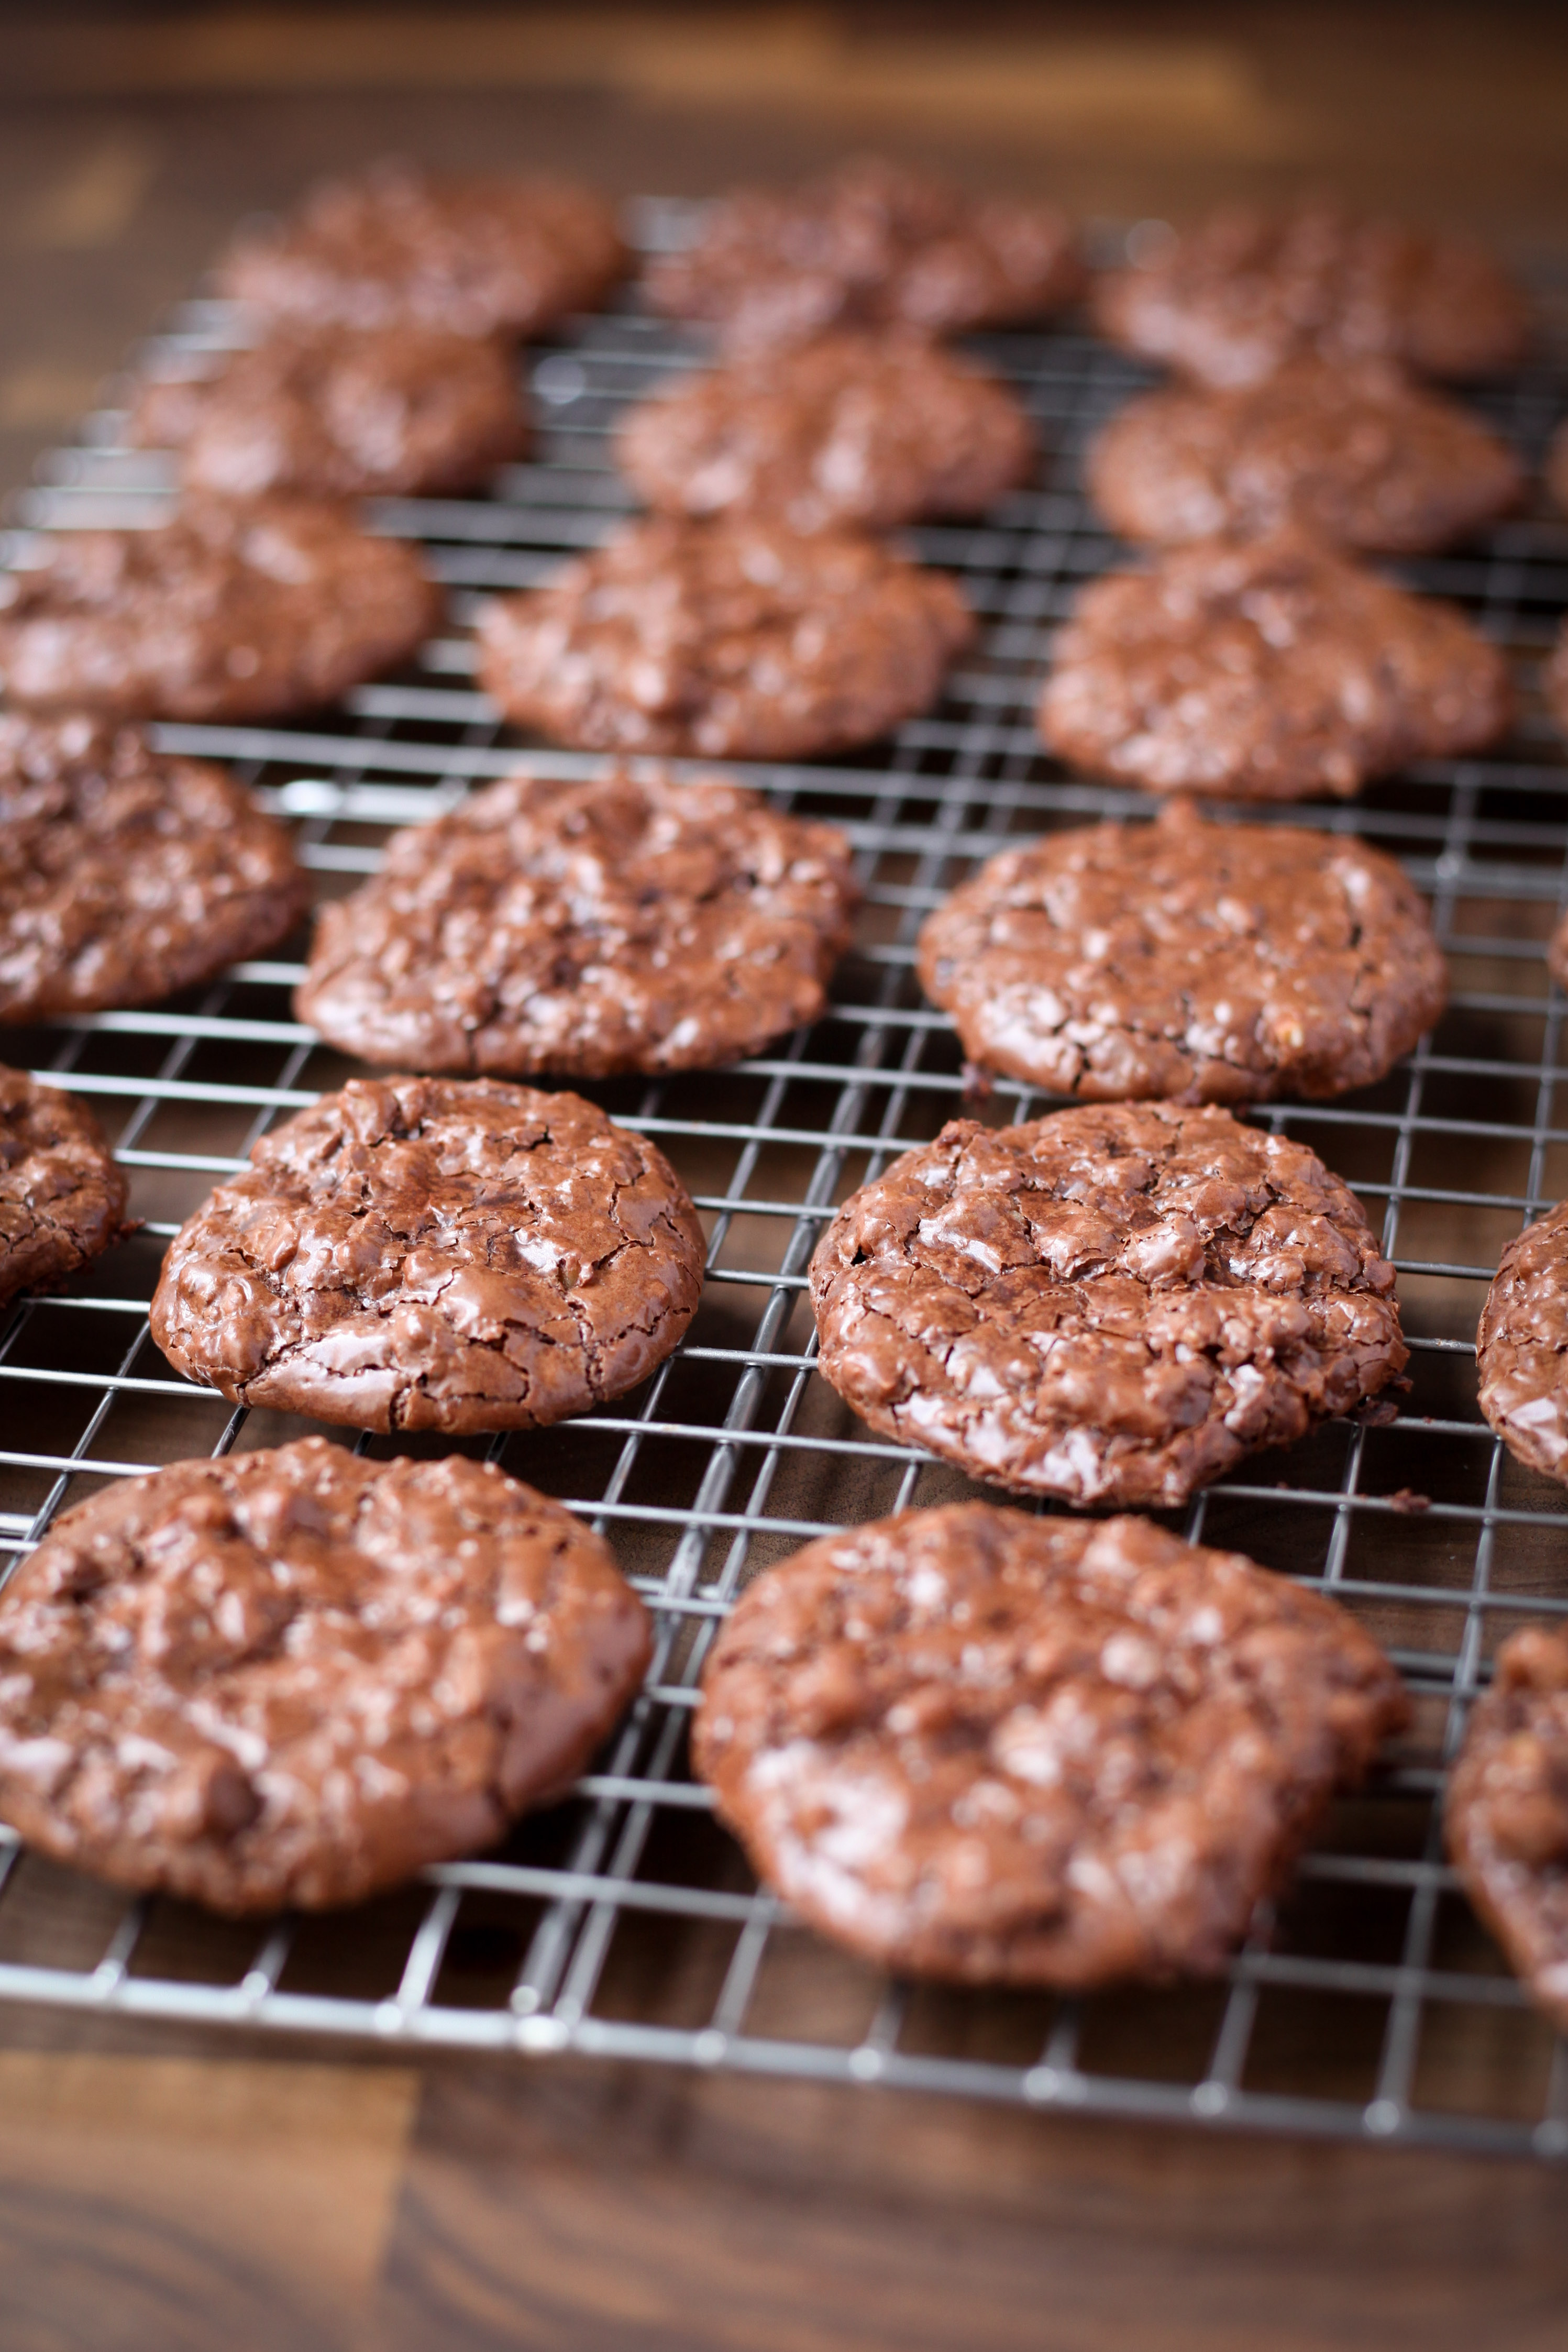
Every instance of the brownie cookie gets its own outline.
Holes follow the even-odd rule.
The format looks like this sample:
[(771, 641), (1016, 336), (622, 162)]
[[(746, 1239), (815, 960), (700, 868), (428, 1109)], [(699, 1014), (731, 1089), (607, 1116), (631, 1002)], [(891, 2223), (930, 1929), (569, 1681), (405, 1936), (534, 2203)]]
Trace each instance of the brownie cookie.
[(584, 186), (548, 179), (500, 176), (439, 177), (393, 161), (318, 186), (280, 223), (237, 237), (216, 267), (218, 290), (265, 315), (305, 323), (365, 329), (413, 326), (474, 337), (538, 335), (571, 311), (595, 306), (625, 269), (626, 258), (611, 203)]
[(848, 842), (835, 829), (777, 814), (759, 794), (732, 782), (615, 771), (589, 782), (559, 782), (520, 774), (475, 795), (448, 816), (393, 836), (380, 874), (345, 899), (324, 907), (297, 1011), (331, 1043), (367, 1060), (438, 1071), (591, 1076), (711, 1066), (739, 1059), (822, 1012), (827, 978), (848, 940), (855, 890)]
[(1479, 241), (1465, 236), (1421, 232), (1394, 221), (1357, 215), (1332, 205), (1309, 202), (1280, 213), (1226, 207), (1160, 247), (1142, 262), (1101, 276), (1093, 290), (1092, 310), (1099, 329), (1123, 348), (1216, 385), (1255, 384), (1303, 351), (1337, 362), (1376, 357), (1440, 379), (1468, 379), (1507, 368), (1521, 358), (1529, 339), (1529, 314), (1522, 296)]
[(211, 977), (233, 962), (275, 947), (292, 929), (310, 902), (310, 879), (296, 862), (289, 835), (216, 766), (156, 754), (141, 730), (79, 716), (53, 721), (0, 715), (0, 1024), (145, 1003)]
[(311, 1437), (279, 1449), (178, 1464), (115, 1485), (64, 1514), (0, 1600), (0, 1814), (42, 1852), (129, 1888), (163, 1890), (233, 1915), (353, 1903), (435, 1864), (494, 1845), (516, 1813), (568, 1788), (635, 1693), (651, 1652), (647, 1615), (601, 1541), (560, 1506), (490, 1465), (467, 1460), (373, 1462)]
[(522, 455), (530, 436), (512, 356), (497, 342), (414, 326), (367, 331), (278, 332), (204, 378), (151, 379), (142, 385), (131, 413), (126, 437), (134, 446), (179, 449), (181, 478), (188, 488), (241, 499), (284, 493), (328, 499), (363, 495), (451, 491), (471, 487), (500, 463)]
[(1556, 1205), (1506, 1246), (1488, 1294), (1476, 1335), (1479, 1401), (1485, 1418), (1521, 1461), (1568, 1485), (1568, 1201)]
[(675, 1348), (697, 1307), (704, 1254), (703, 1234), (689, 1197), (660, 1152), (578, 1097), (494, 1084), (399, 1077), (381, 1083), (356, 1081), (302, 1112), (253, 1147), (250, 1169), (218, 1187), (171, 1243), (150, 1314), (153, 1339), (181, 1372), (236, 1401), (377, 1430), (482, 1431), (543, 1426), (630, 1390)]
[(1239, 391), (1171, 388), (1132, 402), (1100, 434), (1089, 454), (1090, 496), (1109, 525), (1125, 538), (1166, 542), (1194, 541), (1231, 531), (1247, 535), (1297, 523), (1334, 542), (1362, 550), (1415, 553), (1443, 547), (1517, 506), (1523, 490), (1523, 470), (1508, 446), (1452, 400), (1406, 383), (1391, 369), (1372, 365), (1339, 368), (1308, 358)]
[(954, 583), (899, 558), (875, 541), (837, 532), (805, 539), (767, 521), (701, 523), (659, 518), (630, 527), (596, 552), (573, 562), (544, 590), (491, 602), (479, 625), (479, 678), (508, 717), (560, 742), (594, 750), (785, 760), (849, 748), (885, 733), (937, 699), (951, 659), (972, 640), (975, 625)]
[(312, 709), (410, 656), (440, 616), (441, 599), (412, 548), (360, 531), (344, 512), (284, 499), (247, 505), (193, 496), (162, 529), (81, 531), (51, 540), (40, 568), (0, 576), (0, 686), (15, 704), (52, 709), (86, 707), (114, 715), (203, 721), (258, 719)]
[(1469, 1900), (1501, 1945), (1510, 1965), (1561, 2031), (1568, 2032), (1568, 1633), (1560, 1627), (1529, 1626), (1511, 1635), (1497, 1651), (1491, 1685), (1471, 1708), (1462, 1749), (1449, 1780), (1444, 1808), (1447, 1849)]
[(1140, 1103), (1074, 1108), (1010, 1129), (956, 1120), (850, 1197), (816, 1250), (810, 1276), (824, 1377), (875, 1432), (940, 1454), (978, 1479), (1078, 1504), (1176, 1507), (1257, 1447), (1289, 1442), (1383, 1390), (1407, 1360), (1388, 1265), (1352, 1192), (1300, 1143), (1238, 1124), (1225, 1110)]
[(1188, 1102), (1330, 1097), (1378, 1079), (1436, 1020), (1447, 1000), (1447, 974), (1424, 902), (1395, 860), (1357, 840), (1287, 826), (1206, 825), (1187, 803), (1172, 802), (1153, 824), (1110, 824), (1065, 831), (993, 858), (926, 922), (917, 961), (925, 992), (953, 1017), (968, 1059), (1058, 1093), (1090, 1100), (1161, 1097)]
[(630, 410), (617, 435), (617, 461), (641, 497), (655, 509), (696, 516), (737, 512), (770, 515), (795, 531), (813, 532), (846, 524), (881, 531), (925, 516), (978, 515), (1031, 472), (1037, 440), (1027, 416), (1010, 389), (974, 364), (911, 337), (839, 333), (795, 351), (752, 357), (684, 382)]
[(1348, 797), (1364, 782), (1419, 759), (1470, 751), (1493, 742), (1510, 723), (1511, 698), (1506, 658), (1449, 605), (1397, 588), (1294, 530), (1251, 541), (1209, 541), (1165, 552), (1143, 572), (1110, 574), (1089, 586), (1056, 642), (1054, 667), (1038, 709), (1039, 731), (1049, 749), (1078, 770), (1155, 792), (1191, 791), (1246, 800), (1294, 800), (1326, 793)]
[(837, 325), (900, 326), (932, 336), (1048, 317), (1077, 298), (1085, 282), (1070, 225), (1052, 205), (1007, 197), (981, 197), (877, 158), (858, 158), (815, 180), (784, 189), (741, 187), (709, 208), (697, 240), (689, 249), (656, 258), (646, 273), (643, 289), (653, 309), (678, 318), (713, 321), (731, 345), (761, 347), (804, 341)]
[(122, 1230), (129, 1190), (97, 1120), (85, 1105), (57, 1087), (37, 1085), (23, 1072), (0, 1065), (0, 1308), (21, 1292), (47, 1287), (113, 1244)]
[(971, 1504), (910, 1512), (816, 1541), (751, 1583), (718, 1635), (693, 1732), (693, 1761), (763, 1879), (816, 1927), (886, 1968), (954, 1979), (1083, 1990), (1120, 1979), (1214, 1972), (1245, 1935), (1257, 1901), (1279, 1889), (1335, 1790), (1356, 1786), (1409, 1708), (1396, 1671), (1346, 1610), (1234, 1554), (1191, 1545), (1139, 1517), (1085, 1523)]

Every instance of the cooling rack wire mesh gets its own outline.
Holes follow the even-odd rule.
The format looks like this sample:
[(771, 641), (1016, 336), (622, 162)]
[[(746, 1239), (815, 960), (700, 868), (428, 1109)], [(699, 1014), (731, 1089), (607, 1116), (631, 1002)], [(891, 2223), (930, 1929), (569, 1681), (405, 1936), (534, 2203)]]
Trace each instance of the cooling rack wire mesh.
[[(416, 1886), (345, 1916), (238, 1927), (163, 1900), (129, 1901), (7, 1843), (0, 1847), (0, 1998), (199, 2022), (527, 2053), (563, 2051), (947, 2092), (1051, 2108), (1556, 2157), (1568, 2156), (1568, 2061), (1471, 1916), (1443, 1861), (1436, 1817), (1444, 1769), (1499, 1639), (1522, 1620), (1568, 1612), (1568, 1493), (1515, 1465), (1477, 1414), (1471, 1339), (1485, 1286), (1506, 1239), (1568, 1188), (1568, 1063), (1542, 946), (1568, 896), (1568, 762), (1540, 701), (1536, 668), (1568, 597), (1568, 525), (1540, 506), (1462, 553), (1405, 567), (1412, 584), (1458, 599), (1515, 658), (1522, 713), (1512, 739), (1488, 758), (1425, 764), (1311, 819), (1391, 847), (1432, 898), (1455, 989), (1438, 1030), (1380, 1087), (1336, 1102), (1258, 1114), (1311, 1146), (1355, 1186), (1398, 1268), (1414, 1384), (1391, 1426), (1331, 1425), (1292, 1450), (1258, 1455), (1172, 1524), (1333, 1591), (1389, 1645), (1419, 1700), (1415, 1736), (1363, 1797), (1338, 1809), (1288, 1894), (1215, 1983), (1067, 2000), (907, 1986), (832, 1951), (754, 1885), (686, 1769), (684, 1736), (706, 1643), (742, 1581), (826, 1529), (973, 1491), (950, 1468), (868, 1435), (815, 1373), (805, 1267), (824, 1220), (848, 1191), (966, 1106), (957, 1045), (912, 981), (912, 939), (923, 914), (984, 857), (1018, 836), (1150, 804), (1066, 776), (1037, 747), (1030, 715), (1053, 632), (1078, 585), (1115, 557), (1077, 487), (1086, 436), (1145, 379), (1139, 368), (1071, 330), (977, 339), (1021, 391), (1047, 447), (1040, 478), (978, 524), (912, 532), (919, 554), (958, 573), (985, 627), (940, 708), (856, 761), (745, 770), (780, 805), (847, 828), (868, 894), (858, 941), (820, 1023), (736, 1071), (591, 1088), (616, 1117), (657, 1137), (697, 1198), (710, 1241), (705, 1299), (685, 1345), (639, 1392), (559, 1429), (494, 1441), (491, 1454), (600, 1528), (656, 1612), (660, 1639), (643, 1694), (595, 1772), (491, 1858), (428, 1870)], [(115, 1137), (144, 1229), (56, 1297), (21, 1301), (0, 1328), (0, 1565), (23, 1556), (60, 1508), (108, 1481), (183, 1456), (279, 1443), (308, 1424), (237, 1410), (176, 1379), (150, 1341), (144, 1315), (166, 1236), (263, 1131), (350, 1072), (290, 1016), (297, 961), (252, 961), (174, 1003), (13, 1032), (6, 1056), (89, 1097)], [(485, 592), (530, 586), (605, 532), (629, 502), (608, 461), (606, 432), (620, 407), (692, 360), (696, 345), (626, 306), (531, 354), (539, 452), (475, 499), (385, 502), (378, 526), (417, 540), (450, 593), (451, 624), (411, 670), (304, 728), (162, 728), (166, 749), (218, 756), (290, 820), (323, 895), (372, 871), (390, 827), (435, 814), (520, 761), (473, 681), (468, 624)], [(164, 459), (123, 448), (112, 410), (43, 465), (5, 552), (26, 562), (27, 530), (150, 520), (170, 485)], [(1568, 394), (1561, 334), (1535, 365), (1476, 401), (1538, 469)], [(222, 307), (195, 301), (150, 351), (158, 364), (188, 365), (234, 333)], [(1003, 1081), (983, 1114), (1000, 1122), (1039, 1114), (1047, 1099)], [(680, 208), (643, 205), (645, 244), (682, 235)], [(536, 746), (525, 757), (542, 773), (575, 774), (592, 763)], [(1546, 311), (1568, 308), (1568, 270), (1536, 272)]]

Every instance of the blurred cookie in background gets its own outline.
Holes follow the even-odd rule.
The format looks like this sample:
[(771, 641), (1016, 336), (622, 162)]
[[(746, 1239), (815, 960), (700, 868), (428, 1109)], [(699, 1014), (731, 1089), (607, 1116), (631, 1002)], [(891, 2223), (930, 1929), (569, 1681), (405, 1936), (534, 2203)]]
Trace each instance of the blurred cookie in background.
[(1294, 530), (1256, 540), (1201, 541), (1163, 553), (1143, 571), (1110, 573), (1085, 589), (1058, 639), (1037, 719), (1044, 741), (1077, 770), (1145, 789), (1260, 801), (1352, 795), (1363, 782), (1417, 759), (1480, 749), (1506, 731), (1513, 705), (1506, 659), (1453, 606), (1403, 591)]
[(1086, 281), (1071, 225), (1057, 206), (1033, 199), (972, 195), (949, 183), (875, 157), (859, 157), (794, 187), (741, 187), (708, 206), (692, 246), (651, 262), (642, 283), (649, 306), (671, 317), (712, 322), (731, 347), (771, 346), (807, 340), (828, 328), (847, 325), (902, 326), (933, 337), (1049, 318), (1079, 297)]
[(512, 352), (491, 340), (413, 325), (374, 330), (279, 331), (207, 374), (144, 380), (135, 394), (125, 433), (132, 446), (178, 450), (180, 477), (187, 488), (239, 499), (285, 494), (328, 499), (370, 495), (449, 492), (475, 486), (498, 465), (525, 454), (531, 432)]
[(1100, 330), (1123, 349), (1216, 386), (1255, 384), (1305, 352), (1339, 362), (1374, 357), (1438, 379), (1468, 380), (1505, 370), (1522, 357), (1530, 339), (1530, 313), (1523, 295), (1479, 240), (1452, 232), (1429, 232), (1319, 200), (1276, 211), (1244, 205), (1221, 207), (1190, 228), (1147, 239), (1139, 258), (1096, 279), (1090, 310)]

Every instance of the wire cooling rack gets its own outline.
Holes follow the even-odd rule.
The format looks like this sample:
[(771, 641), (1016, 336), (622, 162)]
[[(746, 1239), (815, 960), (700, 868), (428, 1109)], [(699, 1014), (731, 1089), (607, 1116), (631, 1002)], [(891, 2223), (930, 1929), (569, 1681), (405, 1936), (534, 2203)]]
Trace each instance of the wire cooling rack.
[[(239, 1927), (162, 1899), (130, 1902), (16, 1847), (0, 1848), (0, 1998), (219, 2024), (535, 2053), (561, 2051), (943, 2091), (1066, 2110), (1568, 2156), (1568, 2062), (1468, 1912), (1442, 1858), (1437, 1811), (1444, 1770), (1497, 1640), (1523, 1619), (1568, 1612), (1568, 1495), (1512, 1462), (1477, 1415), (1471, 1342), (1483, 1290), (1507, 1237), (1568, 1187), (1562, 1017), (1541, 950), (1568, 893), (1568, 764), (1540, 702), (1535, 670), (1568, 595), (1568, 526), (1540, 509), (1405, 576), (1461, 603), (1515, 657), (1522, 712), (1512, 740), (1488, 758), (1426, 764), (1312, 820), (1393, 847), (1430, 897), (1453, 969), (1453, 1003), (1436, 1033), (1381, 1086), (1332, 1104), (1264, 1112), (1353, 1182), (1398, 1266), (1414, 1384), (1392, 1426), (1331, 1425), (1291, 1450), (1258, 1455), (1172, 1524), (1332, 1591), (1388, 1644), (1418, 1698), (1416, 1733), (1363, 1797), (1340, 1807), (1289, 1894), (1216, 1982), (1069, 2000), (892, 1982), (812, 1937), (755, 1884), (685, 1768), (685, 1732), (707, 1642), (743, 1579), (833, 1527), (973, 1491), (953, 1470), (868, 1435), (816, 1374), (804, 1274), (821, 1224), (848, 1191), (965, 1108), (999, 1122), (1037, 1115), (1047, 1100), (1005, 1080), (976, 1107), (948, 1024), (922, 1003), (910, 970), (914, 930), (945, 892), (1008, 840), (1107, 814), (1149, 814), (1146, 799), (1068, 779), (1037, 747), (1030, 715), (1053, 632), (1079, 583), (1116, 556), (1079, 497), (1086, 436), (1145, 379), (1136, 367), (1071, 330), (980, 339), (1040, 424), (1041, 477), (977, 525), (911, 533), (919, 554), (958, 573), (985, 630), (939, 709), (855, 761), (745, 770), (779, 804), (847, 827), (868, 893), (858, 940), (823, 1020), (735, 1071), (593, 1088), (614, 1116), (658, 1138), (696, 1196), (710, 1236), (705, 1298), (684, 1346), (638, 1393), (549, 1433), (496, 1440), (490, 1453), (603, 1530), (656, 1613), (660, 1639), (643, 1694), (594, 1773), (490, 1858), (431, 1869), (414, 1887), (342, 1916)], [(6, 1055), (90, 1098), (114, 1134), (145, 1228), (56, 1297), (21, 1301), (0, 1328), (0, 1557), (24, 1555), (58, 1509), (109, 1480), (185, 1455), (282, 1442), (307, 1423), (228, 1406), (175, 1378), (150, 1341), (144, 1313), (166, 1236), (262, 1132), (349, 1072), (290, 1016), (299, 962), (281, 955), (162, 1006), (13, 1032)], [(451, 625), (410, 670), (304, 728), (163, 728), (165, 748), (222, 758), (295, 824), (323, 895), (374, 869), (389, 827), (433, 814), (519, 763), (571, 775), (593, 763), (508, 739), (473, 683), (468, 623), (484, 592), (531, 586), (627, 508), (605, 445), (617, 409), (692, 360), (697, 345), (631, 308), (584, 320), (531, 360), (540, 450), (474, 500), (386, 502), (379, 527), (419, 540), (450, 593)], [(26, 561), (26, 530), (153, 520), (170, 483), (164, 459), (121, 446), (119, 415), (104, 411), (20, 503), (9, 560)], [(1549, 356), (1477, 403), (1538, 469), (1568, 378)], [(142, 358), (188, 368), (236, 332), (221, 306), (193, 302)], [(646, 244), (680, 235), (679, 212), (644, 208)]]

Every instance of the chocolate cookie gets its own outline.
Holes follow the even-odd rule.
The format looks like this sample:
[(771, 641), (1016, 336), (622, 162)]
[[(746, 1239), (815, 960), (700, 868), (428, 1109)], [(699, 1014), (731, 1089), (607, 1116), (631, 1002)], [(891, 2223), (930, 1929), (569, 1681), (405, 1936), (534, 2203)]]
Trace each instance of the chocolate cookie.
[(488, 1082), (403, 1078), (351, 1082), (255, 1145), (249, 1170), (218, 1187), (171, 1243), (150, 1313), (153, 1338), (180, 1371), (235, 1401), (376, 1430), (482, 1431), (543, 1426), (634, 1388), (676, 1346), (697, 1307), (704, 1254), (703, 1234), (688, 1195), (659, 1151), (582, 1099)]
[(1171, 802), (1153, 824), (1109, 824), (1059, 833), (993, 858), (925, 923), (919, 940), (919, 973), (928, 996), (952, 1015), (969, 1059), (1052, 1091), (1089, 1100), (1160, 1097), (1188, 1102), (1330, 1097), (1378, 1079), (1436, 1020), (1447, 998), (1447, 972), (1423, 901), (1394, 859), (1352, 838), (1282, 826), (1206, 825), (1187, 803)]
[(393, 836), (380, 873), (346, 899), (324, 907), (297, 1011), (331, 1042), (368, 1060), (439, 1071), (592, 1076), (700, 1067), (735, 1061), (822, 1012), (827, 978), (847, 941), (856, 892), (848, 843), (837, 830), (778, 814), (760, 795), (733, 782), (613, 771), (593, 781), (563, 782), (520, 774), (472, 797), (449, 816)]
[(1478, 1398), (1485, 1418), (1521, 1461), (1568, 1485), (1568, 1201), (1556, 1205), (1506, 1246), (1488, 1294), (1477, 1333)]
[(561, 1507), (492, 1466), (468, 1460), (373, 1462), (312, 1437), (277, 1450), (183, 1462), (110, 1486), (63, 1515), (0, 1600), (0, 1814), (42, 1852), (130, 1888), (163, 1890), (232, 1915), (353, 1903), (429, 1865), (493, 1845), (517, 1813), (568, 1787), (635, 1693), (651, 1650), (647, 1615), (599, 1540)]
[(1035, 432), (1016, 398), (1000, 381), (973, 363), (910, 336), (838, 333), (795, 351), (756, 356), (679, 383), (629, 411), (616, 435), (617, 461), (641, 497), (655, 509), (696, 516), (737, 513), (770, 515), (795, 531), (813, 532), (846, 524), (880, 531), (924, 516), (977, 515), (1028, 476), (1035, 457)]
[(522, 455), (530, 436), (512, 356), (495, 341), (414, 326), (371, 331), (279, 331), (203, 378), (153, 378), (141, 386), (125, 435), (133, 446), (179, 449), (181, 478), (189, 488), (241, 499), (283, 493), (327, 499), (373, 494), (450, 492), (475, 485), (500, 463)]
[(1289, 1442), (1384, 1390), (1406, 1361), (1389, 1266), (1350, 1190), (1300, 1143), (1238, 1124), (1225, 1110), (1140, 1103), (1071, 1108), (1011, 1129), (953, 1121), (849, 1199), (817, 1247), (810, 1271), (823, 1375), (874, 1432), (936, 1453), (980, 1480), (1076, 1504), (1176, 1507), (1257, 1447)]
[(84, 1104), (56, 1087), (37, 1085), (23, 1072), (0, 1065), (0, 1308), (21, 1291), (45, 1288), (111, 1246), (122, 1229), (129, 1190), (96, 1118)]
[(860, 158), (792, 188), (741, 187), (711, 206), (691, 247), (654, 260), (643, 280), (652, 308), (677, 318), (714, 321), (731, 345), (761, 347), (804, 341), (838, 325), (903, 326), (932, 336), (1047, 317), (1079, 297), (1085, 280), (1070, 226), (1054, 205), (1007, 197), (981, 197), (877, 158)]
[(155, 754), (140, 730), (79, 716), (52, 721), (0, 716), (0, 1024), (145, 1003), (210, 977), (241, 958), (265, 952), (286, 937), (310, 904), (310, 880), (296, 862), (289, 836), (216, 766)]
[(1093, 500), (1110, 527), (1127, 539), (1176, 542), (1300, 524), (1331, 541), (1363, 550), (1415, 553), (1443, 547), (1514, 508), (1523, 492), (1523, 471), (1510, 449), (1456, 403), (1415, 386), (1383, 366), (1338, 367), (1305, 358), (1255, 385), (1225, 392), (1175, 388), (1130, 403), (1100, 436), (1089, 454), (1088, 477)]
[(1444, 1810), (1447, 1847), (1467, 1894), (1538, 2004), (1568, 2032), (1568, 1632), (1532, 1625), (1511, 1635), (1497, 1651), (1491, 1685), (1470, 1710), (1463, 1748), (1449, 1780)]
[(351, 177), (321, 184), (280, 223), (237, 237), (216, 267), (219, 291), (268, 317), (359, 329), (415, 326), (469, 336), (526, 337), (542, 332), (569, 312), (595, 305), (626, 266), (613, 205), (585, 186), (542, 178), (430, 175), (403, 162), (385, 162)]
[(1120, 1979), (1214, 1972), (1244, 1936), (1258, 1899), (1278, 1890), (1335, 1790), (1355, 1786), (1409, 1710), (1397, 1673), (1346, 1610), (1236, 1555), (1188, 1544), (1140, 1517), (1085, 1523), (973, 1504), (910, 1512), (816, 1541), (751, 1583), (718, 1635), (693, 1735), (693, 1759), (763, 1878), (816, 1927), (887, 1968), (940, 1978), (1083, 1990)]
[(82, 531), (49, 541), (40, 568), (0, 576), (0, 684), (13, 703), (48, 709), (90, 708), (111, 715), (205, 721), (279, 716), (319, 706), (411, 656), (438, 619), (442, 599), (411, 548), (360, 531), (344, 512), (282, 499), (252, 505), (191, 497), (170, 524), (159, 529)]
[(1112, 574), (1089, 586), (1056, 642), (1053, 671), (1038, 709), (1039, 731), (1049, 749), (1078, 770), (1157, 792), (1191, 791), (1246, 800), (1293, 800), (1326, 793), (1348, 797), (1365, 781), (1422, 758), (1458, 754), (1487, 746), (1508, 728), (1512, 703), (1506, 659), (1451, 606), (1397, 588), (1293, 530), (1252, 541), (1205, 541), (1163, 554), (1145, 571)]
[(569, 563), (548, 588), (489, 604), (479, 628), (480, 680), (508, 717), (560, 742), (595, 750), (785, 760), (848, 748), (881, 735), (936, 700), (951, 660), (973, 637), (974, 622), (952, 581), (904, 561), (873, 541), (837, 532), (805, 539), (766, 522), (698, 523), (660, 518), (633, 526), (595, 552)]
[(1529, 341), (1529, 314), (1522, 296), (1479, 241), (1461, 236), (1417, 231), (1394, 221), (1357, 215), (1333, 205), (1310, 202), (1277, 214), (1241, 206), (1225, 208), (1155, 248), (1142, 262), (1100, 277), (1091, 297), (1095, 322), (1112, 342), (1219, 386), (1257, 383), (1304, 351), (1335, 362), (1379, 358), (1440, 379), (1467, 379), (1505, 369), (1520, 360)]

